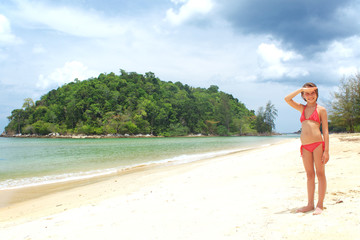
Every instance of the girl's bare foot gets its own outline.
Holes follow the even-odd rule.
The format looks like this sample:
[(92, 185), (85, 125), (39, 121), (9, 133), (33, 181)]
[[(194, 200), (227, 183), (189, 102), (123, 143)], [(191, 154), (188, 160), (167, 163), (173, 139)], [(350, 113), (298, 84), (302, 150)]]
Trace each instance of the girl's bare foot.
[(296, 212), (299, 213), (304, 213), (314, 210), (314, 206), (309, 205), (298, 209), (297, 210)]
[(315, 211), (314, 211), (313, 215), (320, 215), (322, 212), (324, 210), (319, 207), (316, 207)]

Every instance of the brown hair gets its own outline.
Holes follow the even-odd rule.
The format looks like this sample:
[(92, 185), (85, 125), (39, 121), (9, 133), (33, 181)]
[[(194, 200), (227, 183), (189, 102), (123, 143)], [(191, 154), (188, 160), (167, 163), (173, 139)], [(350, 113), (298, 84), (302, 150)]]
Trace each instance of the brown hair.
[[(316, 84), (309, 82), (307, 84), (306, 82), (303, 86), (303, 88), (310, 87), (317, 87)], [(317, 88), (315, 91), (315, 92), (317, 96), (316, 100), (316, 102), (319, 96), (318, 91), (318, 90)], [(306, 100), (303, 96), (304, 92), (301, 92), (301, 96), (306, 102)]]

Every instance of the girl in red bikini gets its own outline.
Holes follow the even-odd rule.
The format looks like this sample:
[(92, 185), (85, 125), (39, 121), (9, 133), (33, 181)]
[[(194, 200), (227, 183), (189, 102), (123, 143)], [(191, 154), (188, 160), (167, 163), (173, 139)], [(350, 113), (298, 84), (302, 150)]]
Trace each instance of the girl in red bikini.
[[(329, 138), (327, 112), (325, 108), (317, 104), (318, 94), (318, 89), (314, 83), (306, 83), (303, 87), (297, 90), (285, 97), (285, 101), (292, 107), (301, 112), (300, 121), (302, 125), (301, 136), (300, 135), (301, 145), (300, 150), (307, 176), (308, 205), (297, 210), (297, 212), (303, 212), (303, 213), (315, 210), (313, 214), (316, 215), (320, 214), (323, 210), (323, 203), (325, 196), (327, 183), (325, 173), (325, 165), (329, 159)], [(316, 170), (316, 175), (318, 179), (318, 202), (315, 209), (314, 204), (315, 182), (315, 168)], [(302, 97), (306, 102), (306, 105), (301, 104), (294, 101), (293, 98), (299, 94), (300, 92)], [(322, 125), (322, 130), (323, 134), (321, 134), (320, 125)]]

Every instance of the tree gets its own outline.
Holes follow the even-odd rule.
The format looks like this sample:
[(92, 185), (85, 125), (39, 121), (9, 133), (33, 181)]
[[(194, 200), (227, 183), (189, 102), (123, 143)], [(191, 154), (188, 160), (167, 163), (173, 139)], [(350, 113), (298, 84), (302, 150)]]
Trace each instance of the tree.
[(33, 99), (31, 98), (26, 98), (25, 100), (24, 98), (24, 103), (22, 107), (24, 110), (28, 109), (34, 106), (35, 105)]
[(274, 105), (273, 105), (270, 100), (266, 105), (265, 112), (265, 114), (264, 119), (266, 124), (270, 126), (270, 132), (272, 132), (275, 128), (275, 120), (278, 115), (278, 112)]
[(10, 116), (7, 118), (11, 121), (10, 122), (6, 128), (5, 127), (6, 132), (16, 132), (19, 134), (23, 133), (22, 132), (22, 128), (25, 124), (24, 123), (24, 116), (25, 111), (22, 109), (15, 109), (11, 112), (11, 116)]
[(258, 133), (265, 133), (270, 131), (269, 127), (266, 123), (265, 120), (265, 114), (263, 106), (262, 108), (261, 106), (258, 110), (256, 117), (256, 129)]
[(354, 76), (350, 77), (347, 79), (342, 79), (339, 87), (338, 92), (332, 92), (333, 99), (329, 113), (330, 127), (333, 131), (343, 130), (345, 129), (350, 132), (360, 131), (360, 75), (359, 73)]
[[(231, 131), (230, 130), (230, 125), (232, 118), (232, 116), (230, 102), (229, 96), (225, 94), (222, 94), (221, 97), (218, 112), (220, 113), (219, 118), (220, 116), (220, 120), (223, 126), (226, 127), (227, 132)], [(223, 136), (224, 132), (224, 130), (222, 133)]]
[(275, 129), (275, 119), (277, 115), (277, 110), (270, 100), (266, 105), (265, 109), (262, 107), (260, 107), (256, 116), (256, 130), (260, 133), (272, 133), (273, 129)]

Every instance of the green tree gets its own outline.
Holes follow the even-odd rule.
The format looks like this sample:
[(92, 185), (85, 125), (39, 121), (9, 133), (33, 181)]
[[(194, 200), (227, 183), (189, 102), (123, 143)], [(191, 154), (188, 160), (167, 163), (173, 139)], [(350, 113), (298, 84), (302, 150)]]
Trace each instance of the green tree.
[(51, 131), (51, 124), (49, 123), (47, 123), (41, 120), (40, 120), (36, 122), (32, 125), (34, 130), (34, 133), (41, 135), (45, 135), (51, 133), (52, 129)]
[(270, 129), (268, 124), (266, 124), (265, 119), (265, 112), (263, 107), (260, 107), (258, 110), (256, 117), (256, 129), (258, 133), (264, 133), (269, 132)]
[(22, 107), (24, 110), (28, 109), (35, 106), (34, 102), (32, 98), (26, 98), (25, 100), (24, 98), (24, 103)]
[(277, 110), (270, 100), (266, 105), (265, 110), (264, 107), (260, 107), (256, 116), (256, 130), (260, 133), (272, 133), (272, 132), (275, 127), (275, 119), (277, 115)]
[[(220, 98), (220, 102), (218, 106), (219, 107), (218, 111), (220, 120), (222, 124), (226, 129), (229, 134), (230, 130), (230, 126), (232, 119), (232, 115), (230, 101), (229, 95), (225, 94), (221, 94)], [(220, 135), (225, 135), (224, 132), (226, 131), (222, 130)]]
[(345, 130), (351, 132), (360, 131), (360, 73), (346, 79), (342, 79), (339, 86), (338, 91), (332, 93), (333, 99), (331, 103), (331, 108), (329, 112), (330, 130), (334, 131), (338, 131)]
[(25, 124), (24, 121), (25, 115), (25, 111), (22, 109), (15, 109), (11, 112), (11, 116), (10, 116), (7, 118), (11, 121), (5, 129), (6, 132), (22, 134), (22, 128)]
[(268, 103), (266, 105), (264, 115), (264, 119), (265, 123), (271, 128), (269, 128), (269, 132), (272, 132), (275, 128), (275, 120), (278, 115), (278, 112), (274, 105), (270, 102), (272, 101), (268, 101)]

